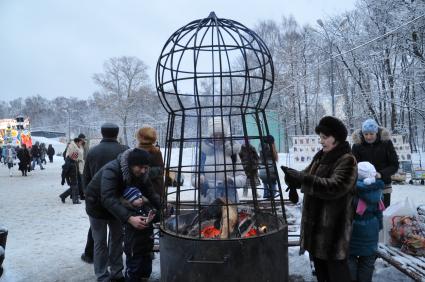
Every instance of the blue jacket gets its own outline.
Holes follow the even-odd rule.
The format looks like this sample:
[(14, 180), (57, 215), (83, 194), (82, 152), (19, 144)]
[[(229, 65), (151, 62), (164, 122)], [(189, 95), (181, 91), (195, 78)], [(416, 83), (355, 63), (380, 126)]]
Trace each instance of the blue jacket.
[(356, 186), (356, 196), (354, 200), (354, 205), (356, 208), (360, 198), (367, 203), (367, 208), (363, 214), (364, 215), (355, 214), (353, 225), (353, 229), (350, 244), (349, 254), (353, 256), (370, 256), (376, 253), (378, 243), (379, 231), (382, 227), (382, 211), (379, 210), (378, 204), (382, 196), (382, 190), (384, 189), (385, 185), (382, 180), (378, 180), (374, 183), (370, 185), (364, 184), (362, 180), (358, 180)]

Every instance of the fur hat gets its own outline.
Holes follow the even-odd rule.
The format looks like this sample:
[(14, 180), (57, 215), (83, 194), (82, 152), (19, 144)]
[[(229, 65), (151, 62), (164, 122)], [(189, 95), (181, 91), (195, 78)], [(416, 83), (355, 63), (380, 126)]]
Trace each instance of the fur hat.
[(366, 185), (369, 185), (375, 182), (376, 181), (375, 176), (376, 178), (376, 170), (374, 166), (369, 162), (360, 162), (357, 164), (358, 168), (358, 179), (363, 181)]
[(378, 133), (379, 126), (378, 125), (375, 120), (371, 119), (367, 119), (367, 120), (363, 122), (362, 127), (362, 133)]
[(119, 126), (113, 123), (103, 123), (101, 127), (101, 133), (104, 138), (115, 138), (118, 136), (119, 130)]
[(330, 116), (324, 116), (319, 122), (315, 129), (316, 134), (320, 134), (321, 133), (327, 136), (332, 136), (334, 137), (336, 141), (343, 142), (346, 140), (348, 133), (347, 129), (343, 123), (342, 121), (337, 118)]
[(138, 165), (143, 166), (150, 165), (150, 158), (151, 160), (150, 154), (146, 151), (138, 148), (134, 148), (128, 155), (128, 160), (127, 158), (128, 164), (129, 168), (130, 167)]
[(208, 121), (208, 134), (209, 136), (213, 136), (216, 133), (222, 133), (224, 137), (225, 136), (229, 136), (230, 134), (230, 128), (226, 119), (216, 116), (217, 117), (210, 118)]
[(138, 188), (134, 187), (128, 187), (124, 190), (123, 195), (124, 199), (131, 203), (141, 197), (142, 197), (142, 193), (141, 192)]
[(155, 129), (153, 127), (149, 126), (143, 126), (143, 127), (139, 129), (136, 136), (139, 143), (142, 144), (154, 144), (157, 140), (157, 133)]

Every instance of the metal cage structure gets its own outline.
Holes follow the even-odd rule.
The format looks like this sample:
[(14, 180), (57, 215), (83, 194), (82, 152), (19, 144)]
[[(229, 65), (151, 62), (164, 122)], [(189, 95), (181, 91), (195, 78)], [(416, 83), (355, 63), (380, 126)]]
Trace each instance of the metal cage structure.
[[(162, 216), (160, 228), (161, 278), (166, 281), (286, 281), (288, 277), (287, 225), (282, 192), (275, 160), (269, 156), (273, 149), (266, 118), (265, 110), (272, 94), (274, 79), (273, 59), (263, 40), (253, 31), (233, 20), (218, 18), (212, 11), (207, 18), (193, 21), (174, 32), (164, 45), (156, 66), (156, 87), (161, 102), (168, 114), (168, 120), (165, 153), (166, 184), (163, 204), (166, 211)], [(277, 181), (276, 190), (262, 188), (256, 173), (257, 169), (271, 180)]]

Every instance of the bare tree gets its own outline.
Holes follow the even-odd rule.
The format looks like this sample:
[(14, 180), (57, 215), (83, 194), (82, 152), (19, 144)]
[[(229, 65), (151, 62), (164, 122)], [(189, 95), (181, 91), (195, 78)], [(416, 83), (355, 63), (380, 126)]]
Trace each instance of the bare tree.
[(123, 128), (124, 143), (128, 145), (127, 128), (130, 118), (138, 107), (143, 108), (144, 106), (140, 104), (141, 100), (139, 96), (147, 94), (143, 89), (148, 83), (147, 66), (139, 59), (135, 57), (125, 57), (113, 58), (106, 61), (104, 65), (104, 72), (95, 74), (93, 77), (94, 82), (100, 87), (100, 91), (94, 94), (94, 101), (101, 110), (117, 118), (121, 121)]

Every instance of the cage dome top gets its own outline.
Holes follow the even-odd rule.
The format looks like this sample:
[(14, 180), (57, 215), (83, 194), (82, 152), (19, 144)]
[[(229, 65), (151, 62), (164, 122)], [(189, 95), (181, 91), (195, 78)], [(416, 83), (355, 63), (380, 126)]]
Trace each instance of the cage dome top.
[(169, 113), (177, 115), (192, 115), (203, 116), (216, 115), (218, 110), (221, 115), (234, 115), (251, 113), (265, 109), (272, 93), (274, 78), (274, 71), (272, 57), (266, 45), (256, 33), (243, 25), (233, 20), (218, 18), (212, 11), (207, 18), (196, 20), (182, 27), (172, 34), (165, 44), (158, 60), (156, 70), (156, 88), (162, 104)]

